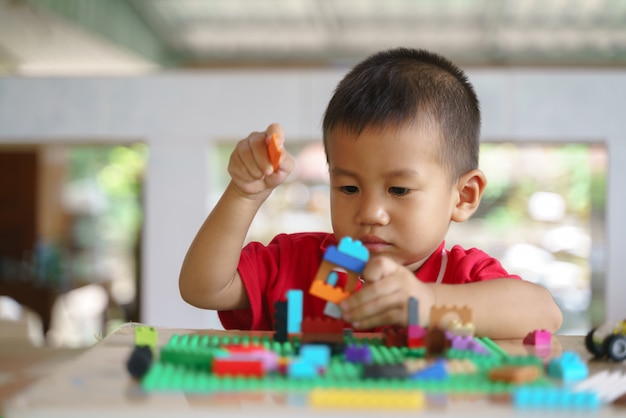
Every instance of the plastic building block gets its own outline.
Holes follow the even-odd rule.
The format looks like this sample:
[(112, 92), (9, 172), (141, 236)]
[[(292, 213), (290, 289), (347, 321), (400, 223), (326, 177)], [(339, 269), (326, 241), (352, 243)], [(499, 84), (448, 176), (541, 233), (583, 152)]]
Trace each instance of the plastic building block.
[(599, 408), (601, 404), (600, 399), (596, 393), (592, 392), (574, 392), (566, 388), (544, 387), (534, 387), (522, 386), (513, 390), (512, 396), (514, 407), (521, 409), (533, 409), (580, 410), (595, 410)]
[(281, 157), (282, 155), (282, 151), (278, 143), (278, 137), (274, 132), (267, 140), (267, 147), (268, 155), (274, 171), (277, 171), (279, 166)]
[(412, 375), (425, 368), (429, 366), (429, 362), (424, 358), (418, 358), (414, 359), (405, 359), (403, 362), (406, 368), (409, 375)]
[(433, 363), (428, 365), (410, 376), (414, 379), (436, 379), (441, 380), (447, 378), (448, 374), (445, 365), (445, 361), (441, 360), (438, 360)]
[(445, 332), (443, 329), (436, 327), (429, 327), (425, 336), (424, 337), (424, 344), (426, 348), (426, 356), (431, 357), (442, 356), (447, 351), (451, 344), (447, 337)]
[(571, 389), (576, 392), (581, 391), (592, 391), (598, 395), (603, 403), (608, 403), (614, 402), (621, 403), (618, 400), (626, 394), (626, 373), (623, 374), (617, 370), (612, 372), (605, 370), (575, 384)]
[(135, 334), (135, 346), (148, 346), (154, 350), (157, 346), (158, 338), (158, 334), (155, 328), (151, 326), (136, 326), (134, 330)]
[[(320, 282), (326, 284), (332, 289), (336, 283), (336, 269), (347, 274), (347, 282), (343, 291), (349, 294), (355, 290), (358, 280), (358, 276), (363, 269), (369, 257), (369, 251), (363, 246), (361, 242), (348, 237), (343, 237), (337, 246), (328, 246), (313, 282)], [(321, 297), (326, 300), (331, 300), (317, 294), (315, 295)], [(310, 292), (314, 295), (312, 285)], [(322, 295), (328, 293), (323, 291)], [(335, 299), (331, 301), (338, 303)]]
[(409, 326), (414, 325), (419, 325), (419, 304), (417, 299), (413, 297), (410, 297), (408, 303), (408, 313), (409, 315), (408, 320), (408, 324)]
[(552, 359), (547, 366), (548, 374), (552, 377), (559, 378), (569, 382), (584, 379), (588, 376), (588, 370), (587, 366), (575, 352), (564, 352), (560, 357)]
[(305, 317), (302, 322), (302, 334), (300, 338), (302, 343), (327, 343), (343, 345), (344, 341), (343, 330), (344, 325), (342, 321), (331, 318), (313, 318)]
[(340, 288), (331, 286), (320, 280), (314, 279), (309, 290), (309, 293), (322, 299), (338, 304), (347, 297), (348, 297), (350, 293), (344, 291)]
[(304, 317), (302, 324), (302, 333), (331, 333), (340, 334), (343, 339), (344, 322), (342, 321), (331, 318), (318, 318)]
[(471, 374), (475, 373), (479, 370), (476, 365), (472, 360), (466, 359), (449, 359), (446, 364), (446, 369), (449, 374)]
[(337, 271), (331, 271), (328, 275), (325, 282), (331, 286), (336, 286), (338, 282), (339, 278)]
[(509, 357), (509, 354), (505, 351), (496, 343), (488, 337), (483, 337), (477, 339), (491, 354), (498, 357), (503, 358)]
[[(340, 241), (337, 248), (340, 253), (347, 255), (364, 262), (367, 262), (369, 258), (369, 252), (365, 246), (358, 240), (354, 240), (349, 237), (343, 237)], [(355, 271), (360, 273), (359, 269)]]
[[(509, 395), (516, 385), (503, 382), (493, 382), (488, 379), (488, 370), (507, 365), (521, 366), (528, 365), (542, 366), (541, 359), (531, 356), (506, 356), (486, 355), (451, 349), (446, 352), (445, 368), (449, 377), (442, 379), (411, 379), (412, 375), (434, 363), (425, 359), (425, 349), (412, 349), (406, 346), (388, 347), (380, 336), (353, 336), (344, 334), (343, 322), (329, 318), (319, 319), (303, 318), (303, 331), (310, 330), (315, 338), (330, 336), (340, 342), (321, 342), (331, 351), (328, 366), (319, 367), (302, 355), (302, 347), (306, 344), (297, 336), (292, 336), (290, 340), (284, 342), (274, 341), (270, 335), (245, 332), (234, 335), (174, 335), (161, 351), (161, 356), (151, 367), (141, 381), (141, 386), (145, 392), (179, 392), (193, 394), (272, 391), (272, 392), (301, 393), (319, 388), (331, 390), (342, 389), (354, 389), (408, 391), (420, 390), (426, 393)], [(245, 369), (236, 369), (234, 373), (251, 373), (251, 363), (265, 374), (245, 376), (220, 375), (210, 372), (213, 362), (219, 364), (228, 360), (248, 363), (239, 365)], [(369, 365), (345, 361), (345, 343), (351, 346), (368, 347), (371, 353), (372, 361)], [(527, 385), (545, 387), (555, 384), (543, 377)], [(456, 374), (452, 368), (463, 369)]]
[(326, 345), (314, 344), (305, 344), (300, 347), (299, 355), (301, 359), (310, 363), (319, 368), (326, 368), (330, 362), (331, 352), (330, 347)]
[(482, 354), (489, 354), (490, 352), (487, 348), (470, 336), (466, 336), (452, 335), (448, 332), (447, 333), (448, 338), (451, 342), (451, 348), (459, 350), (467, 350)]
[(449, 322), (448, 321), (446, 328), (449, 333), (453, 335), (464, 336), (469, 337), (473, 337), (475, 333), (475, 328), (474, 324), (470, 322), (466, 323), (461, 323), (459, 320), (455, 319)]
[[(364, 259), (355, 257), (351, 253), (347, 253), (340, 250), (340, 247), (333, 246), (329, 246), (324, 255), (323, 260), (338, 267), (357, 273), (361, 273), (367, 261), (367, 258)], [(357, 241), (353, 241), (356, 242), (361, 242)]]
[(387, 347), (403, 347), (407, 346), (407, 329), (399, 327), (391, 326), (385, 326), (382, 330), (384, 342)]
[(301, 325), (303, 313), (303, 294), (302, 290), (288, 290), (286, 294), (287, 302), (287, 333), (292, 334), (301, 333)]
[(327, 300), (323, 313), (328, 316), (333, 318), (340, 319), (342, 316), (342, 312), (338, 305), (332, 302), (328, 301)]
[(311, 391), (309, 398), (309, 404), (313, 407), (348, 408), (376, 409), (391, 410), (422, 409), (425, 404), (425, 397), (422, 392), (413, 390), (369, 390), (347, 389), (343, 388), (337, 389), (326, 389), (318, 388)]
[(410, 324), (407, 329), (407, 333), (409, 338), (424, 338), (427, 332), (427, 330), (419, 325), (415, 324)]
[(287, 373), (289, 377), (294, 378), (315, 378), (319, 373), (319, 368), (315, 364), (304, 359), (296, 359), (288, 364)]
[(372, 353), (370, 349), (367, 345), (349, 345), (344, 352), (345, 359), (347, 362), (368, 364), (372, 363), (373, 359)]
[(148, 371), (152, 365), (153, 357), (153, 351), (151, 347), (147, 345), (141, 346), (135, 346), (126, 364), (127, 370), (131, 376), (137, 379), (141, 379)]
[(276, 301), (274, 307), (275, 305), (274, 320), (274, 340), (278, 342), (286, 342), (288, 339), (287, 325), (288, 321), (288, 306), (287, 301)]
[(363, 371), (363, 378), (368, 379), (388, 379), (392, 378), (401, 379), (405, 379), (409, 376), (408, 371), (406, 367), (402, 362), (397, 364), (384, 365), (378, 364), (369, 364), (364, 366)]
[(173, 335), (165, 346), (160, 349), (160, 362), (171, 363), (188, 367), (209, 370), (213, 359), (216, 353), (223, 350), (218, 347), (207, 347), (207, 339), (201, 338), (197, 335), (181, 335), (183, 336)]
[(434, 306), (431, 308), (430, 319), (430, 327), (435, 326), (448, 329), (449, 322), (451, 322), (456, 319), (462, 324), (472, 323), (472, 310), (467, 306)]
[(279, 356), (275, 353), (262, 347), (257, 345), (245, 346), (234, 346), (221, 346), (226, 351), (216, 353), (213, 358), (223, 358), (232, 360), (247, 361), (261, 361), (263, 368), (265, 372), (273, 371), (278, 369), (279, 360)]
[(551, 345), (551, 333), (546, 330), (536, 330), (529, 333), (523, 340), (523, 344), (528, 345), (542, 346), (543, 345)]
[(541, 369), (539, 367), (531, 366), (502, 366), (490, 370), (488, 374), (489, 378), (493, 381), (501, 381), (518, 385), (521, 384), (534, 381), (542, 375)]
[(218, 376), (251, 376), (262, 377), (265, 373), (262, 361), (257, 359), (242, 360), (229, 358), (214, 358), (212, 365), (212, 373)]

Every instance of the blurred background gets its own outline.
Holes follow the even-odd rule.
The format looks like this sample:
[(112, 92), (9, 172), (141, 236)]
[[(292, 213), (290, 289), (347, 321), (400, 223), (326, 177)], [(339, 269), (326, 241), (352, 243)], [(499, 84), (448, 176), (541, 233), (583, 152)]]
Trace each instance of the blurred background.
[[(228, 74), (241, 75), (240, 89), (246, 90), (246, 80), (286, 70), (304, 79), (319, 72), (330, 88), (350, 66), (377, 50), (398, 46), (428, 48), (443, 54), (473, 75), (522, 70), (565, 73), (569, 70), (623, 72), (626, 64), (626, 1), (607, 0), (277, 0), (0, 0), (0, 114), (10, 115), (10, 100), (2, 104), (16, 86), (58, 82), (76, 89), (96, 84), (97, 96), (106, 98), (102, 110), (111, 118), (108, 89), (98, 84), (101, 80), (128, 81), (124, 89), (138, 89), (136, 80), (158, 81), (162, 74), (192, 78)], [(0, 291), (0, 318), (28, 321), (29, 332), (38, 343), (75, 346), (88, 345), (126, 320), (185, 327), (185, 323), (164, 320), (154, 312), (173, 309), (158, 302), (145, 309), (147, 267), (145, 249), (158, 239), (145, 231), (146, 221), (160, 209), (144, 195), (152, 173), (167, 162), (154, 160), (157, 133), (130, 128), (131, 136), (119, 141), (108, 119), (90, 132), (43, 140), (0, 130)], [(446, 243), (480, 248), (500, 259), (509, 271), (548, 288), (566, 314), (562, 333), (582, 333), (605, 318), (608, 148), (601, 138), (557, 133), (558, 141), (513, 138), (506, 133), (485, 136), (481, 151), (481, 167), (490, 181), (479, 212), (468, 222), (453, 225)], [(294, 130), (286, 148), (298, 159), (298, 167), (285, 185), (275, 191), (253, 224), (248, 239), (268, 242), (276, 233), (330, 229), (327, 173), (320, 139), (319, 120), (300, 122), (315, 128)], [(170, 263), (174, 274), (200, 222), (215, 203), (228, 182), (226, 166), (235, 141), (275, 120), (265, 120), (260, 126), (245, 121), (228, 132), (218, 132), (208, 138), (186, 132), (185, 121), (172, 120), (168, 138), (188, 135), (203, 143), (201, 189), (183, 189), (178, 205), (187, 205), (184, 193), (200, 195), (201, 214), (185, 232)], [(54, 122), (25, 119), (15, 124), (74, 125), (65, 113), (55, 113), (55, 100), (62, 102), (64, 94), (85, 94), (55, 90), (56, 97), (31, 98), (33, 103), (44, 102)], [(176, 273), (152, 286), (164, 289), (163, 301), (177, 298)], [(502, 110), (503, 114), (522, 114), (537, 104), (531, 98), (546, 86), (538, 83), (536, 91), (525, 91), (524, 108)], [(329, 100), (331, 88), (306, 93), (305, 107)], [(489, 109), (490, 85), (479, 82), (478, 95), (486, 94)], [(237, 114), (237, 103), (230, 103), (222, 112)], [(484, 115), (489, 128), (498, 115)], [(214, 318), (204, 326), (217, 326)]]

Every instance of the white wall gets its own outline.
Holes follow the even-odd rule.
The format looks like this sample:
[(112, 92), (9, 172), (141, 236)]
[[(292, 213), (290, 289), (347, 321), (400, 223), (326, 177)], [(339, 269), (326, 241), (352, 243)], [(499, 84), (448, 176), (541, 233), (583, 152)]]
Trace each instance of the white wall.
[[(283, 123), (288, 138), (319, 138), (321, 117), (333, 89), (345, 70), (294, 70), (290, 71), (223, 71), (164, 74), (135, 78), (0, 78), (0, 143), (117, 142), (141, 139), (150, 145), (146, 189), (146, 219), (144, 243), (143, 320), (153, 325), (192, 328), (220, 327), (215, 313), (191, 308), (180, 299), (177, 282), (179, 269), (188, 245), (210, 208), (206, 207), (208, 171), (207, 143), (224, 138), (240, 138), (275, 121)], [(552, 142), (577, 141), (606, 142), (609, 154), (607, 227), (608, 247), (606, 295), (607, 318), (613, 320), (626, 317), (626, 280), (621, 277), (626, 271), (626, 219), (626, 198), (622, 181), (626, 180), (626, 125), (623, 114), (626, 109), (626, 71), (472, 70), (469, 75), (477, 90), (483, 109), (483, 138)]]

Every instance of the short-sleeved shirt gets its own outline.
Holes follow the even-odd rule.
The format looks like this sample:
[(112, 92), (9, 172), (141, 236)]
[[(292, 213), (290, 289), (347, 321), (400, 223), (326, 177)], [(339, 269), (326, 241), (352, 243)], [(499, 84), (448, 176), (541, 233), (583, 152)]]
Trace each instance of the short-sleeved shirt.
[[(315, 277), (323, 258), (324, 252), (329, 245), (337, 245), (337, 241), (333, 234), (327, 233), (278, 234), (267, 246), (257, 242), (250, 243), (243, 248), (238, 267), (238, 271), (247, 293), (250, 305), (247, 309), (217, 312), (225, 329), (258, 330), (273, 330), (274, 305), (276, 301), (285, 300), (287, 290), (303, 289), (303, 317), (321, 317), (327, 302), (308, 293), (311, 284)], [(520, 278), (517, 276), (508, 274), (499, 261), (480, 250), (474, 248), (467, 250), (455, 245), (447, 251), (444, 241), (415, 273), (417, 279), (427, 283), (460, 284), (502, 278)], [(340, 281), (336, 286), (344, 286)]]

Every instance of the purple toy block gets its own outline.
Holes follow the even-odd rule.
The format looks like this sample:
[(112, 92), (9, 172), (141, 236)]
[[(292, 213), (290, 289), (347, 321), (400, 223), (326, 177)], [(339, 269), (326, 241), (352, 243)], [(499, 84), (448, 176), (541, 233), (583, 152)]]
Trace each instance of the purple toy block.
[(350, 345), (345, 349), (344, 354), (346, 362), (359, 363), (370, 364), (373, 360), (371, 351), (368, 346), (364, 346)]
[(448, 334), (448, 338), (451, 339), (451, 348), (459, 350), (472, 351), (479, 354), (489, 354), (489, 352), (483, 345), (478, 342), (471, 336), (460, 336), (456, 335)]

